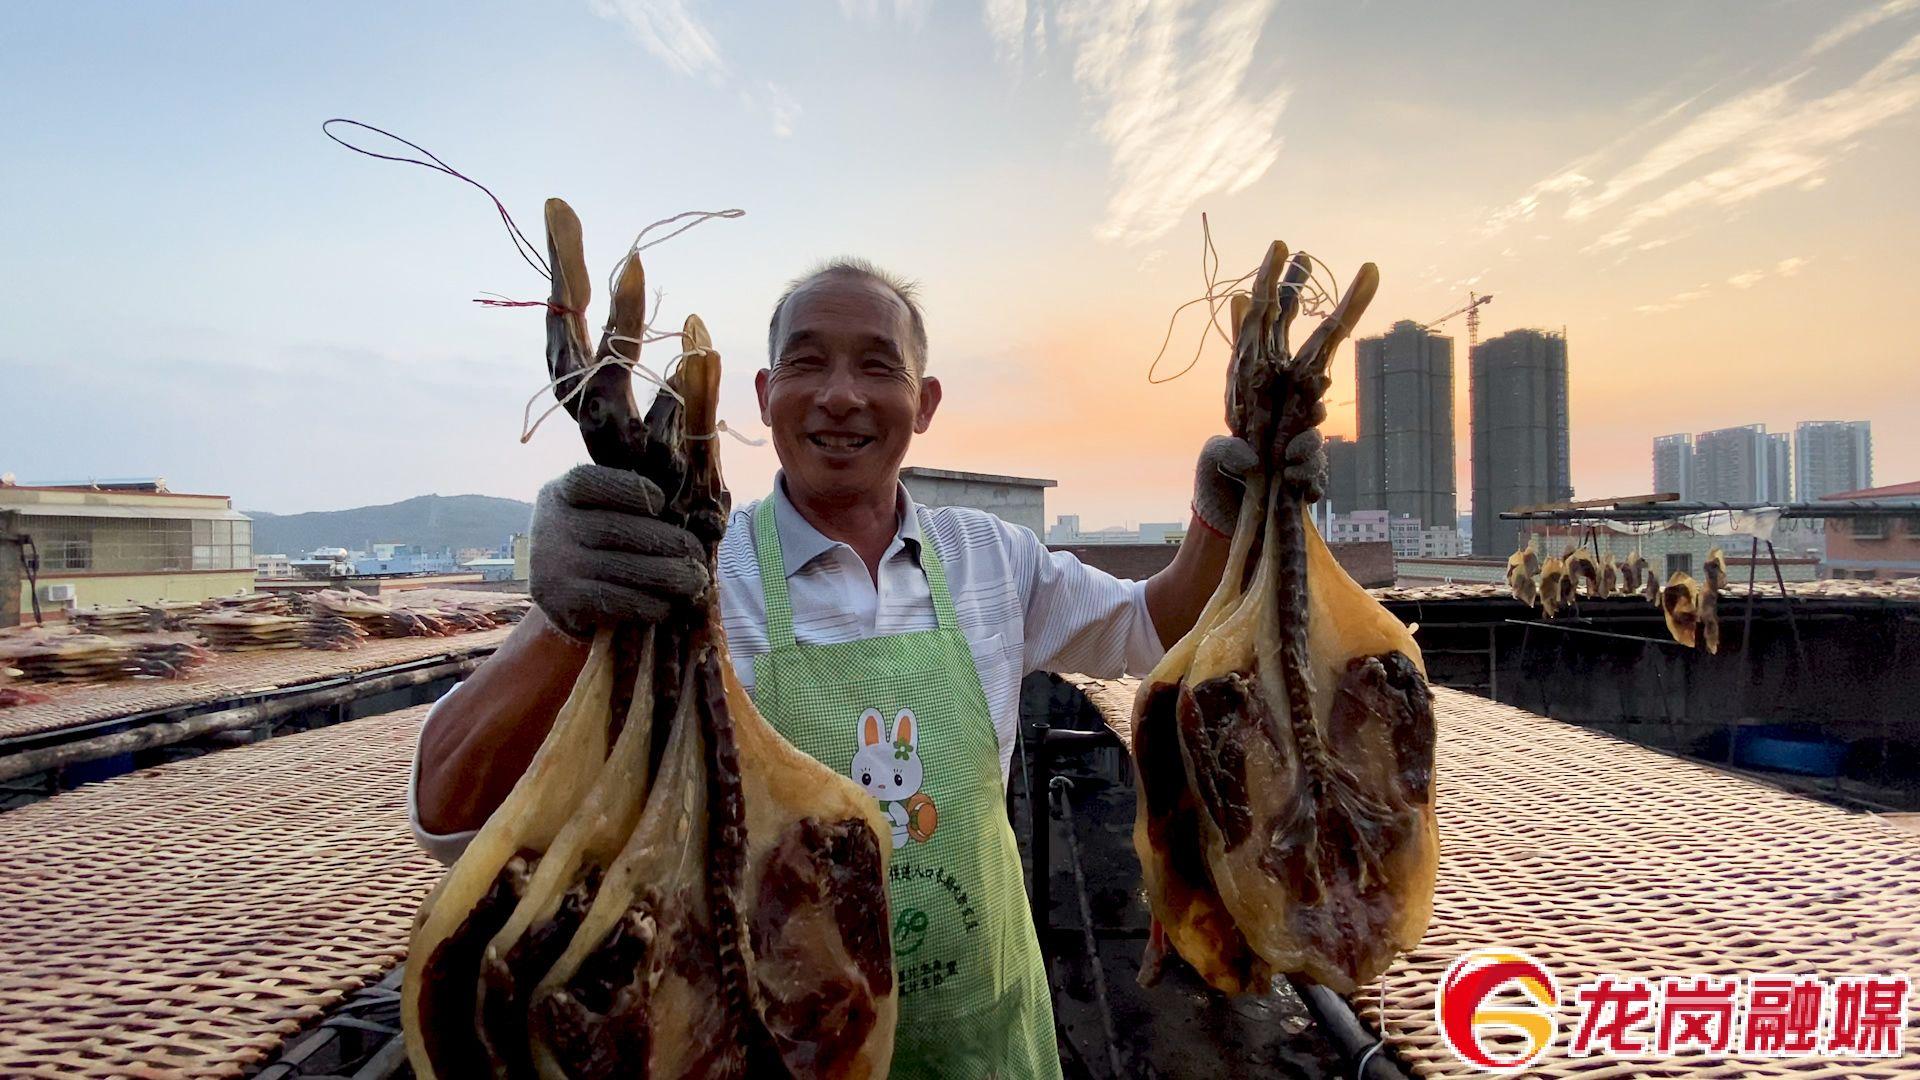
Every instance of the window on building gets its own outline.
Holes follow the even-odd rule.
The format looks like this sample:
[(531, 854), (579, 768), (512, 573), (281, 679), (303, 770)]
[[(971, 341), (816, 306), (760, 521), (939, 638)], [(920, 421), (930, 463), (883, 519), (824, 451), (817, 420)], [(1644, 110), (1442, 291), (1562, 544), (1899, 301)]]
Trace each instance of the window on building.
[(75, 516), (34, 518), (25, 526), (40, 553), (43, 572), (90, 571), (96, 573), (159, 573), (190, 570), (253, 569), (250, 522), (156, 519), (105, 519)]
[(1855, 517), (1850, 520), (1850, 532), (1855, 539), (1883, 539), (1886, 535), (1886, 519), (1878, 517)]
[(1684, 552), (1668, 553), (1665, 559), (1665, 568), (1666, 576), (1670, 578), (1674, 573), (1681, 572), (1691, 573), (1692, 567), (1691, 553)]

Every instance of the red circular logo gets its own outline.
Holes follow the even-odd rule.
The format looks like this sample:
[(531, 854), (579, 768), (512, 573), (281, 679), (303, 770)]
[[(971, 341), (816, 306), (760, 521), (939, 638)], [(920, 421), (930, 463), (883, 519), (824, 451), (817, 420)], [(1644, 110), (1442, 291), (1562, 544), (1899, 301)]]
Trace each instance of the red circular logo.
[[(1455, 960), (1444, 973), (1436, 993), (1435, 1010), (1442, 1037), (1453, 1054), (1478, 1070), (1500, 1074), (1514, 1074), (1540, 1059), (1551, 1045), (1556, 1029), (1555, 1008), (1560, 994), (1557, 980), (1545, 966), (1515, 950), (1492, 948), (1471, 951)], [(1482, 1035), (1495, 1032), (1520, 1035), (1522, 1041), (1518, 1047), (1488, 1045)], [(1520, 1001), (1508, 995), (1496, 1003), (1491, 999), (1508, 988), (1517, 991)]]

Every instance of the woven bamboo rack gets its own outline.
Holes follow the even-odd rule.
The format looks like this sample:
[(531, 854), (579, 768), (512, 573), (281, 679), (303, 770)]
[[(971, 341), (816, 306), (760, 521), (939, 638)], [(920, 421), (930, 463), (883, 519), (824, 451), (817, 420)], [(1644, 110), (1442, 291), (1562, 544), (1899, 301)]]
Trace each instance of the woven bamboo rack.
[(351, 651), (293, 650), (217, 654), (185, 679), (128, 679), (82, 684), (35, 684), (30, 688), (50, 699), (41, 703), (0, 709), (0, 740), (45, 734), (100, 721), (212, 702), (260, 691), (324, 680), (444, 655), (457, 656), (497, 647), (512, 630), (511, 626), (451, 636), (379, 639)]
[[(1421, 945), (1351, 1003), (1415, 1077), (1475, 1075), (1446, 1048), (1435, 1020), (1437, 983), (1451, 961), (1474, 948), (1515, 948), (1546, 964), (1562, 985), (1556, 1042), (1526, 1076), (1596, 1078), (1761, 1076), (1891, 1078), (1920, 1076), (1920, 1010), (1912, 1010), (1900, 1059), (1637, 1058), (1566, 1056), (1576, 1017), (1571, 994), (1601, 973), (1630, 977), (1761, 974), (1920, 975), (1920, 839), (1871, 815), (1855, 814), (1462, 692), (1436, 688), (1438, 809), (1443, 851), (1433, 920)], [(1127, 742), (1137, 681), (1068, 676)]]
[(412, 915), (442, 869), (415, 847), (403, 803), (411, 751), (425, 708), (420, 707), (133, 773), (0, 815), (0, 1076), (57, 1080), (238, 1077), (262, 1063), (284, 1041), (403, 958)]

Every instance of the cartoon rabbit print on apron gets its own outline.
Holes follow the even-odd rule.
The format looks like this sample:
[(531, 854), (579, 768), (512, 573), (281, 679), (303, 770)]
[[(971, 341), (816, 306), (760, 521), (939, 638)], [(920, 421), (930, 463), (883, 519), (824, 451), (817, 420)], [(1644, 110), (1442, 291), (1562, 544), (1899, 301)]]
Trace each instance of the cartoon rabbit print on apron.
[(849, 770), (850, 777), (882, 804), (891, 825), (894, 850), (900, 850), (911, 840), (922, 844), (930, 840), (937, 826), (937, 810), (931, 797), (922, 791), (925, 767), (918, 753), (919, 723), (910, 709), (901, 708), (894, 720), (890, 740), (886, 736), (883, 712), (869, 707), (858, 720), (859, 745)]

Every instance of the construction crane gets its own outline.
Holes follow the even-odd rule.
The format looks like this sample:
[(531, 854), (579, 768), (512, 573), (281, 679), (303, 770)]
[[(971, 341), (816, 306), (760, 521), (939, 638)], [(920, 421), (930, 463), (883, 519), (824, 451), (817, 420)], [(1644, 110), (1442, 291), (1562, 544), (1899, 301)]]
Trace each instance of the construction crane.
[(1468, 302), (1463, 306), (1447, 313), (1423, 325), (1422, 330), (1430, 330), (1455, 317), (1464, 314), (1467, 318), (1470, 351), (1477, 346), (1479, 330), (1479, 308), (1492, 302), (1493, 296), (1489, 294), (1476, 296), (1469, 290), (1468, 295)]

